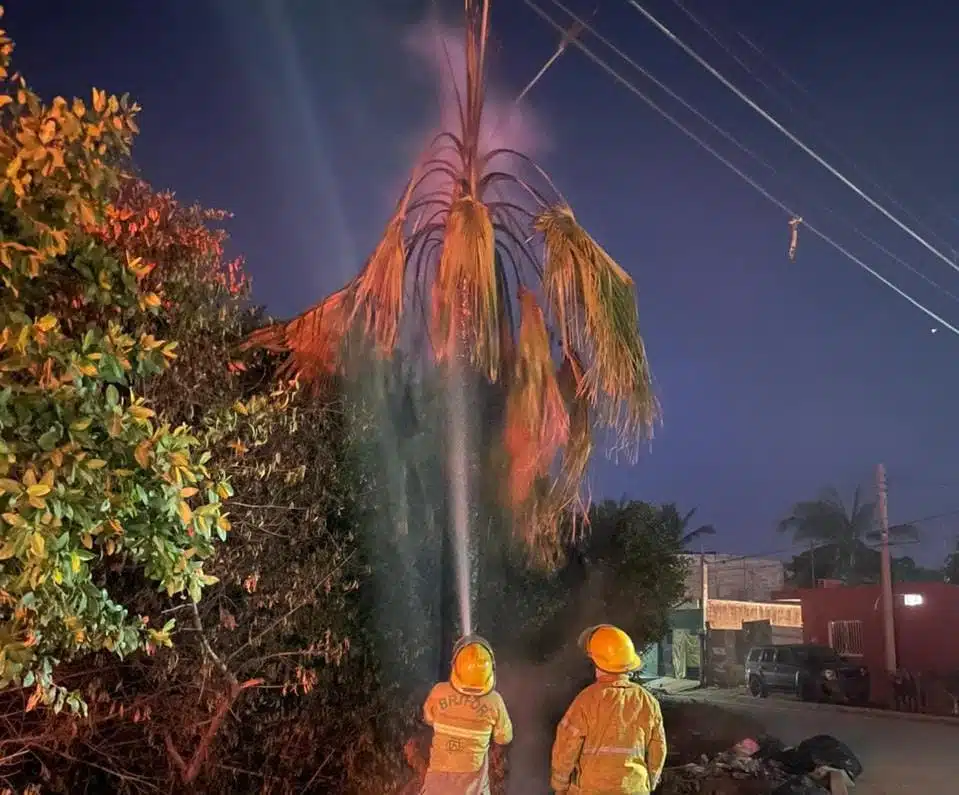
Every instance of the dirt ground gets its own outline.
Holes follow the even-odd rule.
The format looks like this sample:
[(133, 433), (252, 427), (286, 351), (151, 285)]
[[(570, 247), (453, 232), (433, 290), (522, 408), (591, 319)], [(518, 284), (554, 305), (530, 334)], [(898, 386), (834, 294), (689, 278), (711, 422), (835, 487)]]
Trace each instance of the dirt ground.
[[(701, 755), (712, 756), (730, 748), (742, 739), (758, 737), (764, 733), (763, 725), (755, 718), (708, 704), (666, 702), (661, 705), (667, 734), (668, 753), (667, 766), (676, 766), (699, 760)], [(505, 753), (495, 747), (491, 756), (492, 795), (503, 795), (514, 788), (508, 787), (510, 768), (515, 768), (519, 760), (513, 758), (517, 748)], [(416, 773), (415, 779), (421, 783), (428, 759), (430, 734), (425, 730), (406, 745), (407, 760)], [(420, 786), (412, 781), (402, 793), (417, 793)], [(548, 782), (543, 781), (541, 786), (546, 787)], [(544, 766), (549, 764), (544, 758)]]
[(667, 765), (672, 766), (698, 761), (701, 755), (711, 756), (729, 749), (742, 739), (749, 738), (755, 739), (765, 732), (762, 722), (751, 716), (733, 712), (711, 704), (664, 702), (662, 708), (667, 735), (668, 758)]

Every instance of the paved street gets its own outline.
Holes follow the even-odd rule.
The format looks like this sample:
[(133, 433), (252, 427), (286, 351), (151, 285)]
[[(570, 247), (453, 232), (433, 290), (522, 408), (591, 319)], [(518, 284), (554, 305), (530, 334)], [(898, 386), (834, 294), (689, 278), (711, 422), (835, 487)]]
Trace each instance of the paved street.
[(862, 761), (864, 772), (854, 791), (854, 795), (916, 795), (920, 793), (943, 793), (957, 791), (955, 750), (959, 741), (959, 724), (948, 724), (915, 720), (900, 716), (892, 717), (841, 712), (827, 706), (809, 705), (786, 699), (752, 699), (735, 695), (727, 696), (711, 693), (700, 699), (754, 716), (765, 724), (769, 733), (778, 737), (788, 744), (795, 744), (812, 735), (823, 733), (831, 734), (848, 744)]

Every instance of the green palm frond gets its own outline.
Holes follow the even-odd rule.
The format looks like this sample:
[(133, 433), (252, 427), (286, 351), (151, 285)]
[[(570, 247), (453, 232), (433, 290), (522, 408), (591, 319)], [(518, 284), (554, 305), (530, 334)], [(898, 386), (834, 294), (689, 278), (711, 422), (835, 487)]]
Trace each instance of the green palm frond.
[[(856, 489), (848, 506), (836, 488), (828, 488), (823, 491), (819, 499), (800, 502), (793, 506), (792, 512), (779, 523), (779, 531), (790, 532), (796, 542), (810, 542), (834, 549), (837, 575), (852, 576), (863, 550), (867, 549), (866, 541), (874, 541), (880, 537), (875, 520), (876, 503), (865, 499), (860, 488)], [(903, 524), (889, 527), (890, 538), (916, 540), (919, 534), (915, 525)]]
[(557, 320), (564, 349), (578, 351), (586, 361), (583, 390), (602, 422), (619, 431), (623, 442), (630, 446), (651, 435), (660, 414), (660, 407), (653, 393), (651, 376), (638, 322), (633, 280), (578, 223), (569, 207), (562, 205), (548, 208), (535, 219), (534, 226), (543, 236), (546, 250), (544, 273), (545, 291)]

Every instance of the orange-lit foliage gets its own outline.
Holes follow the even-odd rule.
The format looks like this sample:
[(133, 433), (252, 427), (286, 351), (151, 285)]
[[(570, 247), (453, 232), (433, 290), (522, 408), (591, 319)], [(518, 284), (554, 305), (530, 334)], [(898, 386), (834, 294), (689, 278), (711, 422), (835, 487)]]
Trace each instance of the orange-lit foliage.
[[(208, 310), (211, 301), (214, 306), (247, 298), (251, 287), (242, 258), (228, 258), (225, 251), (227, 232), (216, 225), (231, 217), (226, 211), (179, 203), (172, 192), (155, 190), (142, 179), (127, 178), (106, 209), (104, 222), (86, 227), (87, 231), (107, 247), (119, 260), (131, 262), (131, 269), (150, 300), (163, 307), (166, 322), (176, 324), (176, 329), (165, 327), (162, 332), (180, 339), (180, 361), (172, 373), (173, 380), (187, 380), (194, 388), (222, 367), (234, 374), (247, 369), (242, 361), (223, 359), (221, 350), (203, 343), (205, 336), (215, 330), (206, 323), (213, 316)], [(227, 327), (221, 322), (217, 333), (220, 337)], [(235, 320), (240, 316), (235, 311), (226, 314)], [(204, 361), (212, 356), (216, 361)]]
[(513, 377), (507, 403), (505, 442), (511, 460), (510, 493), (513, 508), (521, 509), (530, 496), (536, 479), (548, 475), (557, 455), (569, 439), (569, 418), (552, 359), (548, 334), (543, 312), (531, 291), (523, 289), (520, 293), (520, 330)]
[(300, 378), (316, 387), (321, 385), (340, 368), (342, 361), (341, 348), (349, 329), (353, 313), (351, 292), (347, 289), (342, 289), (327, 298), (324, 302), (303, 314), (287, 325), (274, 325), (263, 327), (252, 334), (244, 347), (258, 347), (275, 352), (290, 350), (290, 340), (309, 340), (309, 344), (295, 347), (288, 360), (280, 366), (279, 376), (291, 379)]
[(222, 288), (233, 296), (243, 296), (249, 291), (250, 283), (241, 258), (227, 259), (224, 250), (226, 235), (224, 230), (209, 226), (231, 217), (228, 212), (180, 204), (172, 192), (156, 192), (143, 180), (131, 179), (123, 184), (115, 200), (107, 209), (106, 222), (87, 229), (109, 247), (141, 260), (136, 274), (159, 294), (166, 281), (184, 278), (190, 281), (203, 281)]

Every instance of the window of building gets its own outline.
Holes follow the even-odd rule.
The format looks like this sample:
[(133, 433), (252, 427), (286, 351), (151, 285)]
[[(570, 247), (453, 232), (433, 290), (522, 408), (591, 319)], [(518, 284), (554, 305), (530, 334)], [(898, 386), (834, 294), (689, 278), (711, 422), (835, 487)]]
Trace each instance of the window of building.
[(863, 656), (863, 635), (862, 620), (838, 620), (828, 622), (829, 644), (839, 655), (857, 657)]

